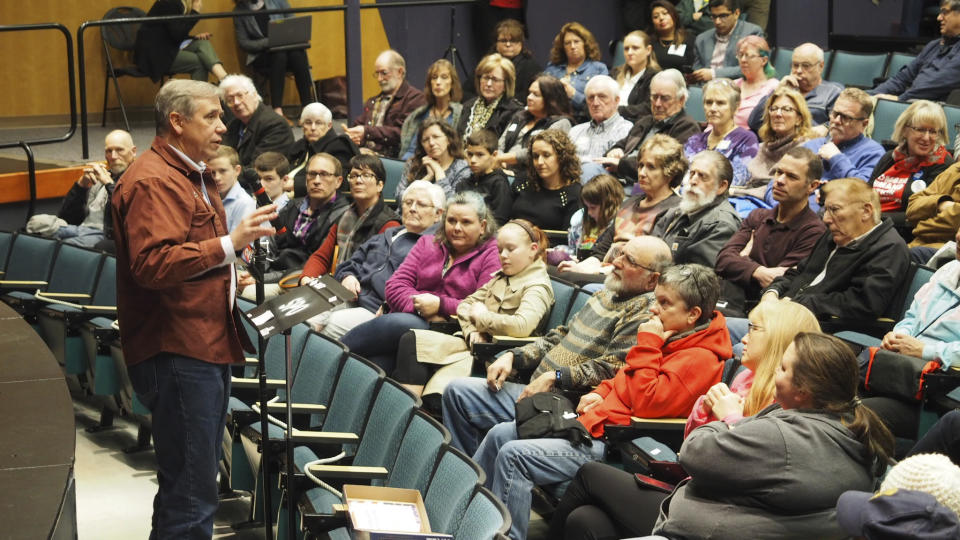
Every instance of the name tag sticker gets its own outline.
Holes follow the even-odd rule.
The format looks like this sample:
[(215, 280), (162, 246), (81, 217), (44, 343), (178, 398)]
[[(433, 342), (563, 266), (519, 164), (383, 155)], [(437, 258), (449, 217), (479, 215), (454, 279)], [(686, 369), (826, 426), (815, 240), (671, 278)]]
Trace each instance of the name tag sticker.
[(668, 54), (682, 56), (685, 54), (687, 44), (681, 44), (677, 45), (673, 43), (668, 49)]
[(911, 183), (911, 192), (916, 193), (922, 191), (927, 187), (925, 180), (917, 179)]
[(717, 145), (715, 149), (717, 151), (722, 151), (728, 149), (730, 145), (730, 141), (725, 139), (720, 141)]

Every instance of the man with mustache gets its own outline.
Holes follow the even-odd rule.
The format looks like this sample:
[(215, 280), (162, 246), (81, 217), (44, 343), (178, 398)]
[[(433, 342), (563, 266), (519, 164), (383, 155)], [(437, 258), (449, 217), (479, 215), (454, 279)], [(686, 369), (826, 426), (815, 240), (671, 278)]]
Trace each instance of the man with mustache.
[(650, 234), (661, 238), (670, 248), (675, 262), (679, 264), (697, 263), (712, 268), (715, 264), (719, 251), (739, 228), (740, 218), (727, 199), (727, 193), (733, 174), (733, 168), (725, 156), (713, 150), (706, 150), (696, 155), (691, 162), (688, 174), (684, 181), (682, 198), (678, 206), (670, 209), (658, 217)]

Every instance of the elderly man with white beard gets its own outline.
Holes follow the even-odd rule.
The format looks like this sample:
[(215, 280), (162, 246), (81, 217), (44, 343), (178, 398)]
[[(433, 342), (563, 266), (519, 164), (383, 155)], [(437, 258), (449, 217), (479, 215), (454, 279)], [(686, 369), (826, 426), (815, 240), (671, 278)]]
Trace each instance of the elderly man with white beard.
[(708, 150), (699, 153), (692, 159), (688, 173), (684, 180), (682, 198), (680, 204), (660, 215), (654, 224), (651, 235), (659, 237), (668, 245), (677, 264), (698, 263), (713, 269), (720, 250), (739, 228), (740, 218), (727, 199), (727, 192), (734, 174), (730, 162), (721, 154), (715, 151)]

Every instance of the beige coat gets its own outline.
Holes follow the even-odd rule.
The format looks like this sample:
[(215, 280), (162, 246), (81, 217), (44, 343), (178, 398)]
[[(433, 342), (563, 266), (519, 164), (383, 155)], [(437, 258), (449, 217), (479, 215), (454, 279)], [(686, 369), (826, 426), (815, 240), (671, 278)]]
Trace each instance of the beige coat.
[[(456, 309), (463, 335), (450, 335), (428, 330), (414, 330), (416, 337), (417, 356), (419, 361), (442, 366), (425, 386), (424, 394), (441, 393), (452, 378), (470, 376), (472, 356), (465, 340), (470, 333), (476, 331), (492, 335), (508, 335), (512, 337), (526, 337), (532, 334), (549, 311), (554, 301), (552, 287), (543, 260), (537, 260), (515, 276), (506, 276), (499, 269), (490, 281), (462, 301)], [(472, 322), (468, 318), (472, 305), (480, 303), (486, 306), (487, 312)]]
[(913, 231), (914, 239), (909, 245), (910, 247), (923, 246), (938, 248), (948, 241), (953, 239), (960, 224), (960, 204), (955, 204), (943, 212), (938, 212), (938, 206), (941, 199), (950, 199), (956, 203), (960, 203), (960, 163), (955, 163), (939, 175), (931, 184), (921, 191), (912, 194), (909, 199), (906, 213), (907, 221), (916, 224)]

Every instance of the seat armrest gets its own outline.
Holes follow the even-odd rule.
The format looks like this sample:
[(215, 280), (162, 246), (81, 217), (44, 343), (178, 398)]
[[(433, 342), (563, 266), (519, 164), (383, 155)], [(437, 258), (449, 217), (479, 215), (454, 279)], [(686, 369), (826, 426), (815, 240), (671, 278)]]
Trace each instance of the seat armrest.
[(44, 287), (48, 285), (48, 282), (44, 281), (16, 280), (0, 280), (0, 288), (23, 288)]
[[(294, 414), (317, 414), (326, 412), (327, 408), (326, 406), (321, 404), (299, 403), (291, 403), (291, 409)], [(272, 402), (267, 404), (268, 412), (286, 412), (287, 404), (286, 402)]]
[(316, 464), (308, 467), (308, 471), (317, 477), (326, 478), (350, 480), (367, 479), (385, 479), (388, 475), (388, 471), (385, 467), (365, 466), (339, 465)]
[(44, 291), (39, 291), (34, 295), (38, 298), (43, 299), (44, 297), (67, 298), (75, 298), (80, 299), (87, 298), (91, 298), (91, 295), (83, 293), (63, 293)]
[(297, 443), (314, 444), (336, 444), (355, 443), (359, 441), (359, 437), (355, 434), (342, 432), (330, 432), (306, 430), (302, 430), (294, 428), (292, 432), (292, 440)]
[[(237, 388), (252, 389), (259, 388), (259, 379), (255, 378), (239, 378), (235, 377), (231, 379), (231, 386)], [(286, 382), (284, 379), (267, 379), (266, 384), (267, 388), (272, 389), (276, 389), (285, 388)]]

